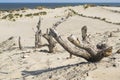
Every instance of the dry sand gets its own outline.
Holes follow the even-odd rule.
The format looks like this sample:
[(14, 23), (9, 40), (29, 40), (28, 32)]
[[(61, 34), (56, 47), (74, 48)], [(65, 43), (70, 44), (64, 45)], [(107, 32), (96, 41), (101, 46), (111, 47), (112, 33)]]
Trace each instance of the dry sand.
[[(23, 14), (23, 15), (27, 14), (40, 12), (42, 11), (46, 11), (48, 15), (44, 15), (40, 17), (42, 18), (41, 28), (44, 34), (47, 28), (51, 28), (56, 22), (61, 21), (62, 21), (61, 18), (63, 18), (67, 16), (68, 12), (70, 12), (69, 9), (72, 9), (79, 14), (83, 14), (87, 16), (104, 18), (108, 21), (113, 22), (111, 23), (107, 23), (107, 22), (96, 19), (85, 17), (79, 16), (74, 14), (69, 18), (65, 21), (63, 21), (59, 26), (58, 24), (57, 30), (65, 40), (70, 34), (73, 34), (77, 36), (81, 39), (81, 27), (85, 25), (88, 27), (88, 32), (91, 36), (91, 43), (96, 44), (102, 41), (106, 41), (109, 45), (113, 46), (113, 55), (109, 57), (102, 60), (101, 62), (97, 63), (88, 63), (83, 59), (75, 56), (71, 59), (67, 59), (68, 56), (69, 58), (69, 53), (64, 50), (61, 46), (57, 44), (58, 50), (55, 54), (52, 54), (44, 52), (40, 52), (40, 50), (49, 50), (47, 49), (49, 48), (45, 47), (38, 49), (37, 49), (36, 53), (34, 48), (32, 48), (34, 45), (34, 37), (37, 23), (39, 19), (39, 16), (27, 17), (24, 16), (20, 18), (15, 18), (16, 20), (15, 22), (7, 19), (0, 19), (0, 42), (4, 41), (5, 40), (10, 36), (14, 36), (17, 43), (17, 40), (20, 35), (21, 36), (21, 40), (22, 46), (25, 48), (22, 51), (17, 49), (10, 51), (6, 51), (0, 54), (0, 80), (119, 80), (120, 78), (120, 65), (120, 55), (116, 53), (115, 53), (120, 47), (120, 32), (114, 32), (118, 29), (120, 29), (120, 25), (112, 24), (113, 23), (120, 23), (120, 13), (118, 12), (114, 12), (114, 10), (120, 11), (120, 7), (101, 7), (103, 6), (90, 7), (86, 9), (83, 8), (83, 6), (77, 6), (73, 7), (65, 7), (53, 9), (44, 9), (40, 10), (36, 9), (30, 9), (24, 10), (24, 13), (22, 10), (18, 11), (14, 11), (13, 14), (16, 13)], [(114, 33), (113, 37), (110, 38), (106, 37), (112, 30)], [(10, 13), (8, 12), (1, 12), (1, 18), (6, 15)], [(42, 38), (43, 43), (46, 43), (46, 39)], [(22, 58), (23, 54), (25, 54), (25, 58), (24, 59)], [(115, 60), (113, 61), (112, 59), (114, 56)], [(15, 46), (18, 47), (18, 45)]]

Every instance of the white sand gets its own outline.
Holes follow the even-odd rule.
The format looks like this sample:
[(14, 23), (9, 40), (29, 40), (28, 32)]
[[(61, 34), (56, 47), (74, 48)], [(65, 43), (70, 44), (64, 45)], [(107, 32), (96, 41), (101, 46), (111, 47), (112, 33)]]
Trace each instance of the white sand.
[[(15, 22), (7, 20), (0, 19), (0, 42), (1, 42), (7, 39), (8, 37), (13, 36), (16, 38), (16, 43), (19, 36), (21, 36), (22, 46), (24, 46), (26, 50), (21, 51), (19, 50), (7, 51), (3, 53), (0, 54), (0, 80), (21, 80), (22, 74), (21, 76), (23, 70), (30, 71), (41, 70), (51, 68), (68, 65), (71, 64), (79, 63), (84, 61), (86, 61), (81, 58), (75, 57), (75, 56), (71, 59), (67, 59), (65, 58), (69, 57), (69, 53), (64, 50), (59, 44), (58, 47), (58, 51), (60, 51), (55, 53), (57, 54), (52, 54), (43, 52), (39, 52), (39, 50), (47, 50), (47, 47), (41, 48), (36, 52), (35, 53), (33, 48), (27, 48), (29, 47), (33, 47), (34, 45), (34, 34), (35, 34), (34, 30), (36, 30), (36, 26), (39, 19), (39, 17), (38, 16), (28, 17), (23, 16), (22, 18), (16, 18)], [(48, 15), (41, 16), (42, 18), (41, 28), (44, 34), (47, 28), (51, 28), (57, 21), (61, 21), (61, 18), (64, 18), (67, 14), (68, 9), (72, 9), (79, 13), (79, 14), (83, 14), (87, 16), (91, 16), (95, 17), (95, 16), (99, 17), (104, 18), (109, 21), (114, 22), (120, 23), (120, 13), (115, 13), (105, 9), (109, 9), (118, 10), (120, 9), (119, 7), (91, 7), (87, 9), (83, 9), (83, 6), (77, 6), (73, 7), (65, 7), (53, 9), (45, 9), (41, 10), (35, 9), (31, 9), (25, 10), (25, 12), (20, 11), (16, 11), (13, 13), (17, 13), (25, 15), (25, 14), (41, 12), (42, 11), (46, 11)], [(114, 31), (120, 28), (120, 25), (111, 24), (106, 22), (94, 19), (82, 17), (77, 15), (73, 15), (73, 16), (69, 18), (58, 26), (57, 30), (62, 36), (65, 40), (70, 34), (74, 34), (80, 38), (81, 34), (81, 27), (85, 25), (88, 27), (88, 34), (90, 34), (97, 37), (92, 39), (94, 40), (91, 42), (95, 43), (100, 42), (99, 38), (104, 39), (103, 34), (104, 32), (109, 31)], [(86, 80), (119, 80), (120, 78), (120, 70), (119, 72), (120, 67), (118, 66), (117, 68), (111, 67), (107, 68), (103, 67), (102, 68), (99, 64), (100, 68), (90, 72), (88, 78), (87, 76)], [(120, 48), (120, 43), (119, 39), (120, 37), (120, 33), (116, 33), (117, 37), (113, 37), (108, 39), (108, 43), (114, 47), (114, 52), (118, 49)], [(24, 59), (20, 58), (23, 56), (22, 52), (26, 52), (25, 53), (26, 58)], [(44, 38), (42, 39), (43, 43), (46, 43), (46, 40)], [(96, 33), (100, 33), (103, 35), (101, 36), (97, 35)], [(0, 13), (3, 15), (9, 14), (7, 13)], [(32, 80), (32, 77), (27, 80)], [(102, 65), (102, 66), (106, 65), (108, 65), (103, 63), (105, 65)], [(36, 80), (39, 79), (40, 78), (36, 78)], [(62, 76), (58, 79), (62, 78)], [(115, 63), (118, 64), (120, 63)]]

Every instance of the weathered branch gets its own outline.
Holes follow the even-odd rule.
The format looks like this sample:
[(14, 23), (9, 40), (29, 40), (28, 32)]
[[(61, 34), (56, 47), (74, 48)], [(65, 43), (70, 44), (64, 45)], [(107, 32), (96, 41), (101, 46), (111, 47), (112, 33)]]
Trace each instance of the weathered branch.
[(53, 38), (49, 33), (48, 29), (47, 28), (46, 34), (43, 35), (43, 37), (47, 40), (49, 44), (48, 43), (49, 53), (55, 53), (56, 47), (56, 43)]
[(41, 39), (42, 35), (42, 31), (40, 30), (36, 32), (35, 35), (35, 47), (37, 48), (41, 47), (42, 43)]
[(86, 41), (87, 33), (87, 26), (83, 26), (81, 29), (82, 35), (82, 40), (85, 41)]
[(19, 49), (22, 50), (21, 39), (20, 35), (18, 41)]
[(41, 18), (39, 18), (38, 25), (36, 26), (38, 31), (39, 29), (40, 31), (41, 22)]
[(90, 47), (92, 46), (86, 45), (86, 46), (79, 43), (76, 37), (72, 35), (68, 37), (68, 40), (77, 47), (85, 50), (92, 56), (95, 56), (96, 52)]
[(42, 38), (42, 30), (40, 30), (41, 20), (40, 18), (37, 26), (36, 25), (37, 29), (37, 30), (35, 34), (35, 48), (40, 48), (42, 45), (41, 36)]
[(80, 50), (79, 51), (76, 49), (71, 48), (66, 42), (62, 40), (61, 36), (59, 36), (59, 35), (54, 29), (50, 29), (50, 33), (61, 46), (67, 51), (71, 54), (76, 56), (81, 57), (87, 60), (88, 60), (90, 56), (87, 52)]
[(74, 36), (70, 36), (69, 35), (68, 40), (77, 47), (84, 50), (88, 52), (91, 56), (89, 60), (90, 61), (92, 62), (99, 61), (103, 58), (111, 55), (112, 53), (112, 47), (106, 47), (108, 46), (104, 47), (106, 46), (102, 47), (104, 45), (102, 44), (98, 46), (101, 46), (101, 49), (99, 49), (95, 48), (98, 50), (92, 49), (93, 48), (89, 46), (90, 44), (86, 46), (82, 45), (83, 44), (78, 44), (77, 40)]
[(96, 48), (98, 50), (95, 50), (88, 46), (83, 46), (85, 45), (80, 44), (79, 40), (73, 36), (69, 36), (68, 39), (69, 41), (77, 47), (81, 49), (79, 50), (77, 50), (70, 47), (66, 42), (62, 40), (61, 36), (59, 35), (55, 29), (50, 29), (50, 32), (51, 34), (62, 47), (71, 54), (76, 56), (81, 57), (85, 59), (90, 62), (95, 62), (99, 61), (103, 58), (108, 56), (111, 55), (112, 51), (112, 47), (102, 48), (104, 49), (98, 49)]

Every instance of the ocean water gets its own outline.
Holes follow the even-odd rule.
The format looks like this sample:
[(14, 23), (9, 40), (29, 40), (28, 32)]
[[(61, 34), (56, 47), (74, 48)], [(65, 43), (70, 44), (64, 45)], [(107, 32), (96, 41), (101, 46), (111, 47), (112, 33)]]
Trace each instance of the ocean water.
[(67, 6), (74, 6), (87, 4), (91, 4), (100, 5), (113, 6), (119, 6), (120, 8), (120, 3), (0, 3), (0, 10), (8, 10), (17, 9), (25, 7), (33, 9), (34, 8), (38, 6), (42, 6), (50, 8), (53, 8)]

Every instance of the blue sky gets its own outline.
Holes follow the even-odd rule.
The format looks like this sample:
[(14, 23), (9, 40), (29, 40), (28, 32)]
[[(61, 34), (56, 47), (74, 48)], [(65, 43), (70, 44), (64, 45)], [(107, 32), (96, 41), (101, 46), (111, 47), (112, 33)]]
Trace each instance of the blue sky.
[(120, 2), (120, 0), (0, 0), (0, 4), (2, 2), (8, 2), (6, 3), (11, 2), (40, 2), (38, 3), (45, 2)]

